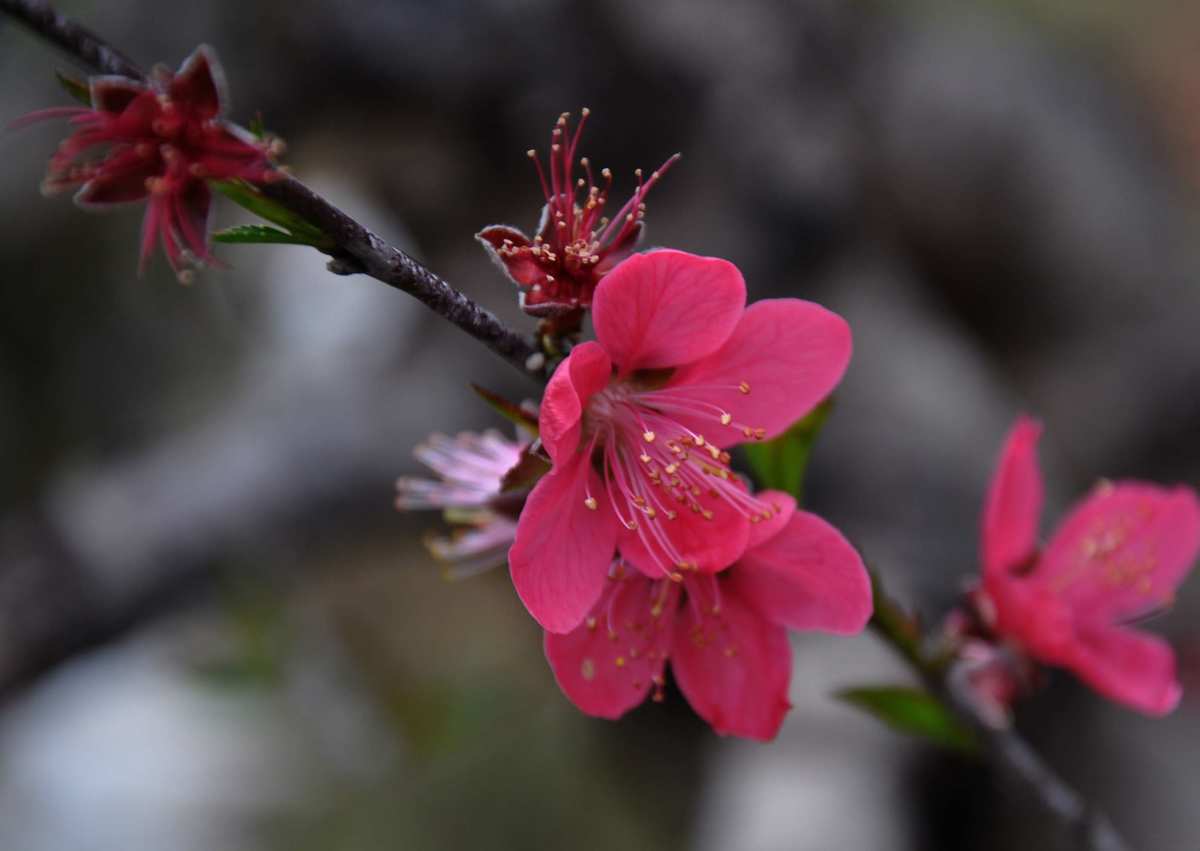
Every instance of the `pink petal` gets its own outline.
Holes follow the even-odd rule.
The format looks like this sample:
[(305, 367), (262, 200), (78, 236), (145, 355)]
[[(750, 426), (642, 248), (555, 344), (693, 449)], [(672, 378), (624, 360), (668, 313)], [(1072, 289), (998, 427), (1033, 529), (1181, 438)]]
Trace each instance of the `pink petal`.
[(567, 634), (545, 633), (545, 653), (561, 690), (583, 713), (615, 720), (642, 702), (653, 687), (660, 686), (673, 635), (673, 626), (679, 598), (678, 586), (669, 581), (656, 583), (637, 574), (632, 574), (624, 579), (612, 580), (585, 622)]
[[(492, 260), (500, 266), (511, 280), (520, 287), (528, 287), (545, 280), (547, 274), (530, 253), (531, 242), (520, 230), (500, 224), (485, 228), (476, 234), (476, 239), (484, 246)], [(509, 249), (525, 249), (502, 256), (500, 252), (507, 241)]]
[(1195, 563), (1200, 544), (1200, 506), (1192, 489), (1184, 487), (1170, 489), (1134, 482), (1101, 485), (1069, 514), (1050, 541), (1031, 580), (1056, 593), (1078, 616), (1096, 620), (1131, 619), (1170, 604), (1178, 586)]
[(719, 350), (700, 361), (679, 369), (667, 384), (676, 394), (731, 414), (732, 422), (723, 428), (714, 429), (712, 416), (678, 415), (679, 421), (722, 447), (747, 441), (743, 428), (762, 428), (767, 438), (774, 437), (810, 411), (834, 389), (849, 363), (852, 347), (849, 325), (839, 316), (813, 303), (797, 299), (762, 300), (749, 307), (733, 332)]
[(140, 95), (149, 91), (143, 83), (120, 76), (110, 75), (89, 78), (89, 87), (92, 106), (97, 110), (113, 114), (120, 113)]
[[(540, 480), (529, 496), (519, 518), (515, 541), (509, 555), (510, 571), (517, 593), (533, 617), (549, 632), (564, 633), (575, 629), (595, 603), (603, 588), (616, 544), (617, 520), (608, 506), (601, 481), (587, 458), (576, 455), (567, 465), (558, 465)], [(588, 486), (599, 504), (596, 510), (587, 509), (585, 502)]]
[(658, 579), (676, 571), (680, 566), (678, 562), (668, 559), (663, 548), (657, 541), (657, 535), (665, 536), (682, 561), (700, 572), (710, 573), (722, 570), (732, 564), (745, 552), (750, 534), (751, 524), (748, 518), (724, 500), (711, 497), (704, 503), (713, 516), (709, 519), (671, 501), (677, 512), (675, 519), (663, 519), (661, 513), (655, 521), (640, 519), (636, 530), (621, 528), (619, 547), (623, 556), (649, 577)]
[(760, 500), (770, 503), (777, 507), (777, 513), (769, 519), (751, 524), (749, 538), (747, 544), (747, 551), (752, 550), (776, 535), (786, 527), (797, 509), (796, 499), (789, 494), (781, 491), (768, 490), (757, 492), (756, 497)]
[(142, 224), (141, 232), (138, 274), (142, 275), (154, 248), (154, 244), (164, 229), (164, 219), (166, 207), (166, 202), (163, 196), (151, 194), (148, 201)]
[(1168, 644), (1160, 638), (1129, 629), (1093, 626), (1079, 630), (1075, 659), (1069, 666), (1078, 677), (1104, 696), (1149, 715), (1160, 716), (1170, 713), (1179, 703), (1182, 689), (1176, 677), (1174, 653)]
[(221, 113), (223, 101), (224, 77), (220, 65), (212, 49), (206, 45), (201, 45), (183, 63), (168, 87), (170, 96), (192, 110), (202, 118), (212, 118)]
[(211, 202), (211, 193), (206, 183), (198, 180), (190, 181), (183, 189), (174, 196), (174, 224), (183, 243), (198, 259), (209, 262), (214, 260), (208, 248), (209, 217)]
[(539, 431), (542, 442), (551, 458), (558, 463), (577, 450), (579, 444), (582, 416), (589, 399), (607, 385), (611, 375), (611, 363), (603, 348), (595, 342), (589, 341), (576, 346), (565, 361), (559, 364), (549, 382), (539, 412)]
[(1014, 569), (1027, 564), (1036, 553), (1038, 542), (1038, 530), (1043, 501), (1043, 486), (1036, 453), (1037, 445), (1042, 429), (1038, 422), (1023, 415), (1017, 421), (1008, 434), (986, 498), (981, 541), (981, 556), (985, 574), (993, 574)]
[(681, 366), (710, 354), (722, 345), (736, 326), (745, 302), (745, 285), (739, 270), (727, 261), (664, 249), (631, 256), (600, 281), (593, 299), (593, 320), (596, 336), (623, 375), (636, 370)]
[(861, 631), (871, 616), (873, 608), (870, 580), (859, 554), (835, 528), (814, 514), (797, 510), (782, 531), (764, 543), (749, 550), (728, 573), (727, 586), (769, 620), (799, 631), (816, 630), (838, 634), (855, 634)]
[(153, 157), (148, 159), (137, 156), (135, 152), (129, 151), (125, 155), (113, 154), (104, 168), (85, 184), (75, 196), (75, 201), (80, 207), (92, 209), (145, 200), (148, 194), (146, 182), (148, 178), (157, 176), (162, 170), (162, 162)]
[(671, 658), (676, 681), (694, 709), (716, 732), (765, 741), (775, 737), (790, 706), (787, 696), (792, 666), (790, 645), (784, 628), (769, 621), (744, 602), (733, 589), (722, 588), (718, 613), (712, 613), (711, 596), (696, 594), (696, 582), (720, 582), (710, 577), (687, 581), (689, 599), (677, 619)]

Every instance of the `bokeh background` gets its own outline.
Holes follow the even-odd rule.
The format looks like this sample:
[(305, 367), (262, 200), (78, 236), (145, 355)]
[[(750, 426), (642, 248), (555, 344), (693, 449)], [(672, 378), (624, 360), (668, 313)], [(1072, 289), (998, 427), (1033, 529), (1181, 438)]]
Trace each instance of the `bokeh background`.
[[(472, 380), (520, 399), (536, 388), (409, 298), (365, 278), (334, 278), (307, 248), (222, 248), (231, 267), (181, 287), (161, 262), (136, 278), (136, 211), (91, 217), (37, 191), (61, 127), (0, 134), (0, 847), (17, 851), (379, 851), (383, 849), (1030, 849), (1066, 847), (1025, 796), (982, 765), (896, 736), (830, 699), (839, 686), (903, 680), (905, 673), (874, 640), (796, 636), (795, 710), (772, 746), (717, 739), (674, 693), (615, 724), (582, 717), (558, 694), (529, 621), (501, 570), (464, 582), (446, 583), (419, 543), (436, 516), (398, 516), (391, 508), (393, 478), (418, 472), (410, 448), (429, 432), (502, 425), (466, 386)], [(1200, 483), (1200, 49), (1200, 7), (1181, 2), (792, 0), (421, 2), (417, 0), (208, 0), (196, 3), (61, 0), (61, 7), (143, 62), (176, 64), (200, 41), (216, 46), (231, 83), (234, 118), (246, 123), (257, 113), (291, 144), (288, 160), (306, 181), (511, 322), (521, 322), (511, 291), (471, 236), (490, 222), (534, 227), (541, 196), (524, 150), (545, 145), (558, 112), (592, 107), (584, 151), (630, 188), (634, 166), (651, 168), (679, 149), (685, 158), (650, 196), (648, 242), (729, 258), (744, 270), (753, 296), (812, 297), (845, 314), (856, 331), (856, 356), (811, 467), (809, 503), (849, 533), (898, 593), (936, 623), (976, 567), (977, 513), (1001, 436), (1020, 410), (1041, 415), (1052, 516), (1102, 475)], [(1194, 850), (1200, 830), (1200, 581), (1156, 625), (1176, 641), (1187, 694), (1175, 715), (1155, 722), (1103, 702), (1062, 675), (1020, 710), (1019, 725), (1060, 772), (1098, 802), (1137, 848)], [(0, 20), (0, 123), (64, 99), (52, 71), (70, 64), (22, 29)]]

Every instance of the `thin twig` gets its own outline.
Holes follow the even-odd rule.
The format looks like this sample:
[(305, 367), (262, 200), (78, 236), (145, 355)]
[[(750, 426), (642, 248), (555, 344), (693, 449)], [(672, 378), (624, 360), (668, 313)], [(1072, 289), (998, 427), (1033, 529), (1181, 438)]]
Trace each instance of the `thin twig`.
[[(545, 378), (544, 363), (532, 335), (517, 332), (400, 249), (394, 247), (297, 180), (292, 178), (262, 188), (265, 194), (320, 228), (336, 245), (328, 270), (336, 274), (363, 273), (413, 296), (441, 316), (480, 341), (525, 374), (537, 379)], [(50, 4), (36, 0), (0, 0), (0, 11), (7, 13), (93, 70), (143, 80), (145, 72), (111, 45), (69, 18), (57, 13)]]
[(999, 729), (987, 722), (971, 699), (967, 684), (958, 667), (942, 659), (932, 659), (922, 651), (901, 608), (876, 585), (875, 592), (876, 611), (870, 623), (872, 630), (912, 668), (927, 689), (972, 730), (985, 749), (1005, 772), (1031, 789), (1046, 812), (1066, 828), (1064, 833), (1074, 839), (1073, 851), (1129, 851), (1129, 848), (1103, 812), (1088, 803), (1085, 798), (1054, 771), (1016, 731), (1010, 728)]

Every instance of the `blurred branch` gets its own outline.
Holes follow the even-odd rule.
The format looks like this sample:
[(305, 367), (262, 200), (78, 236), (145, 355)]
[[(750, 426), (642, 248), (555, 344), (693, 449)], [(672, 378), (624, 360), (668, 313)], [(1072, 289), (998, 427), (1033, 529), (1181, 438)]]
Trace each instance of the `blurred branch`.
[[(231, 565), (278, 585), (291, 577), (266, 575), (273, 565), (305, 562), (296, 552), (360, 537), (390, 518), (391, 472), (398, 460), (395, 436), (411, 426), (411, 389), (396, 385), (388, 368), (369, 369), (356, 359), (334, 374), (311, 378), (271, 369), (229, 391), (225, 405), (210, 418), (133, 456), (67, 473), (46, 484), (46, 497), (31, 511), (0, 523), (0, 704), (66, 663), (177, 610), (203, 600)], [(353, 412), (372, 411), (369, 427)], [(277, 363), (294, 364), (294, 359), (279, 356)]]
[(957, 666), (949, 660), (930, 657), (920, 645), (912, 618), (874, 582), (876, 609), (869, 626), (913, 669), (930, 693), (942, 701), (975, 735), (1002, 770), (1030, 790), (1047, 813), (1063, 827), (1063, 833), (1079, 851), (1128, 851), (1128, 847), (1104, 813), (1088, 803), (1083, 796), (1055, 772), (1015, 730), (990, 725), (972, 701), (968, 683)]
[[(394, 247), (291, 176), (284, 181), (260, 188), (266, 195), (319, 227), (336, 245), (328, 269), (335, 274), (363, 273), (418, 299), (430, 309), (482, 342), (525, 375), (544, 379), (544, 361), (532, 337), (508, 328), (496, 317), (400, 249)], [(0, 0), (0, 9), (97, 72), (145, 80), (145, 72), (110, 45), (69, 18), (55, 12), (50, 4), (36, 0)]]

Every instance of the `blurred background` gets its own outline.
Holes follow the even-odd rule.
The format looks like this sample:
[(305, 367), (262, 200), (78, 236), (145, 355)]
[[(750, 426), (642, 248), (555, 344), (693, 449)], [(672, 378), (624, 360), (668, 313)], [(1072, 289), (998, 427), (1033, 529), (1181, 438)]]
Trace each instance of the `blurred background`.
[[(537, 388), (414, 301), (369, 279), (332, 277), (315, 251), (291, 247), (217, 248), (231, 266), (181, 287), (160, 260), (136, 278), (138, 211), (91, 216), (37, 191), (62, 127), (45, 125), (0, 137), (0, 847), (17, 851), (378, 851), (382, 849), (1031, 849), (1068, 847), (1025, 796), (982, 765), (897, 737), (828, 696), (842, 686), (903, 680), (905, 673), (874, 640), (795, 636), (794, 708), (777, 743), (765, 746), (714, 737), (675, 692), (614, 724), (582, 717), (557, 693), (539, 639), (502, 571), (446, 583), (420, 543), (439, 518), (392, 511), (393, 478), (419, 472), (410, 451), (428, 432), (504, 426), (466, 387), (471, 380), (519, 399)], [(525, 149), (545, 146), (559, 111), (593, 109), (582, 152), (614, 171), (623, 198), (635, 167), (653, 168), (678, 149), (685, 156), (650, 196), (648, 242), (729, 258), (745, 272), (753, 298), (788, 294), (818, 300), (847, 316), (856, 332), (856, 355), (810, 469), (809, 505), (848, 532), (901, 596), (937, 622), (974, 570), (982, 492), (1005, 430), (1020, 410), (1042, 416), (1051, 518), (1102, 475), (1200, 484), (1200, 49), (1200, 7), (1188, 3), (1061, 0), (747, 0), (390, 2), (63, 0), (60, 5), (143, 63), (177, 64), (201, 41), (217, 47), (231, 85), (233, 118), (246, 124), (257, 113), (290, 143), (288, 161), (305, 181), (512, 323), (522, 323), (510, 288), (471, 237), (491, 222), (534, 228), (541, 198)], [(1157, 624), (1178, 646), (1186, 697), (1174, 716), (1155, 722), (1103, 702), (1062, 675), (1020, 709), (1019, 726), (1059, 771), (1101, 805), (1137, 848), (1194, 850), (1200, 830), (1200, 581)], [(0, 122), (65, 101), (52, 72), (70, 63), (22, 29), (0, 20)], [(226, 204), (222, 224), (245, 219)]]

